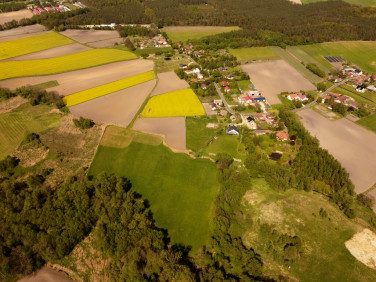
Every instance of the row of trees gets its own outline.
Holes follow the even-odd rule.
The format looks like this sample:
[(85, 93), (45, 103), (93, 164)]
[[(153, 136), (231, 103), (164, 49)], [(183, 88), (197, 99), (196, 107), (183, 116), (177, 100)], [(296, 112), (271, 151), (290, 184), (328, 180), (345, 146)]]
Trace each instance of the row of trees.
[(21, 10), (26, 8), (26, 6), (25, 2), (19, 2), (14, 1), (10, 2), (0, 2), (0, 13), (3, 12), (8, 12)]

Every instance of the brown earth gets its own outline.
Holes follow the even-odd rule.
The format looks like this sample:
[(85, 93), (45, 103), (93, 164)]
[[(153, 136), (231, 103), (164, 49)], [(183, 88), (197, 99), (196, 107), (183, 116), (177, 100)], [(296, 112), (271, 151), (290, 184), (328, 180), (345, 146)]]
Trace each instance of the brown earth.
[(12, 110), (17, 108), (21, 105), (27, 102), (27, 100), (19, 96), (16, 96), (16, 97), (0, 102), (0, 114), (2, 113), (6, 113), (12, 111)]
[(368, 229), (364, 229), (363, 231), (359, 232), (353, 236), (350, 240), (348, 240), (345, 244), (347, 248), (354, 257), (359, 261), (371, 268), (376, 269), (376, 234)]
[(184, 80), (180, 79), (176, 74), (175, 72), (166, 72), (162, 73), (158, 73), (158, 79), (159, 77), (158, 83), (151, 96), (154, 96), (182, 89), (189, 88), (189, 87), (188, 83)]
[(346, 119), (331, 121), (310, 109), (299, 111), (298, 113), (301, 118), (304, 125), (312, 135), (318, 138), (321, 146), (332, 154), (350, 174), (350, 178), (355, 186), (355, 192), (360, 193), (364, 192), (376, 182), (376, 134)]
[(250, 75), (251, 80), (258, 90), (260, 90), (270, 104), (280, 104), (281, 102), (277, 95), (285, 91), (293, 92), (303, 90), (313, 90), (317, 88), (290, 65), (286, 62), (282, 60), (268, 62), (242, 65), (242, 69)]
[(202, 103), (203, 106), (205, 110), (207, 116), (217, 115), (217, 112), (212, 110), (211, 103)]
[(63, 46), (57, 47), (42, 51), (24, 55), (4, 60), (2, 61), (15, 61), (26, 60), (43, 59), (55, 57), (72, 54), (74, 53), (86, 51), (92, 49), (88, 47), (77, 43), (73, 43), (75, 44), (71, 44)]
[(49, 88), (49, 91), (55, 91), (64, 96), (90, 88), (119, 80), (131, 76), (153, 70), (153, 62), (148, 60), (132, 60), (130, 61), (123, 61), (91, 68), (59, 74), (45, 76), (29, 77), (17, 78), (8, 80), (0, 81), (0, 86), (7, 88), (14, 89), (21, 86), (28, 85), (35, 85), (50, 81), (58, 80), (59, 85), (55, 87)]
[(181, 151), (186, 150), (186, 138), (185, 117), (173, 117), (171, 118), (141, 118), (137, 119), (133, 127), (134, 130), (137, 130), (142, 132), (161, 135), (165, 136), (165, 144), (173, 149)]
[(10, 21), (14, 20), (18, 21), (25, 18), (30, 18), (34, 15), (33, 14), (30, 10), (24, 9), (25, 10), (14, 11), (12, 12), (0, 13), (0, 24), (3, 24)]
[(96, 122), (108, 123), (123, 126), (128, 126), (155, 85), (156, 80), (152, 80), (117, 92), (91, 100), (81, 104), (70, 107), (70, 110), (72, 114), (78, 117), (82, 116), (83, 117), (92, 119)]
[(97, 30), (75, 30), (69, 29), (60, 33), (80, 43), (86, 43), (100, 41), (117, 38), (121, 38), (118, 32), (117, 31)]
[(0, 31), (0, 42), (8, 41), (18, 39), (24, 38), (40, 34), (46, 33), (48, 32), (43, 32), (47, 29), (44, 26), (37, 24), (33, 25), (21, 27), (20, 27), (8, 30)]
[(56, 270), (49, 268), (45, 267), (40, 270), (18, 281), (21, 282), (69, 282), (73, 281), (64, 273), (60, 271), (56, 271)]
[(115, 43), (121, 44), (122, 42), (123, 44), (123, 39), (121, 38), (112, 38), (110, 39), (109, 39), (93, 42), (88, 43), (89, 46), (96, 48), (100, 48), (111, 47), (115, 45)]

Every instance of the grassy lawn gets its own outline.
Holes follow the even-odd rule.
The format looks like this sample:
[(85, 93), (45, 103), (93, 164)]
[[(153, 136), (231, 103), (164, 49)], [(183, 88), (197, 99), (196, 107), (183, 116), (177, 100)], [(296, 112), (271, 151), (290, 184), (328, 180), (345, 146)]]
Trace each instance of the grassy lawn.
[(340, 86), (335, 88), (332, 92), (338, 93), (340, 94), (347, 95), (355, 99), (356, 102), (362, 104), (369, 104), (373, 106), (376, 106), (376, 96), (374, 93), (366, 91), (365, 93), (357, 92), (352, 86), (344, 84)]
[(216, 134), (217, 129), (211, 128), (206, 127), (207, 123), (216, 122), (216, 118), (200, 117), (186, 117), (186, 143), (187, 149), (194, 150), (192, 151), (198, 152), (205, 148), (207, 144), (207, 142), (211, 140)]
[(174, 42), (186, 42), (190, 40), (197, 39), (208, 36), (232, 31), (241, 29), (239, 27), (233, 26), (227, 27), (223, 26), (170, 26), (162, 29), (162, 31), (166, 32), (170, 40)]
[[(376, 5), (376, 0), (343, 0), (346, 2), (357, 5), (366, 6), (370, 6), (375, 7)], [(316, 2), (329, 1), (327, 0), (301, 0), (303, 4), (315, 3)]]
[(300, 48), (315, 59), (328, 68), (332, 68), (331, 64), (322, 57), (325, 56), (340, 56), (344, 57), (348, 61), (357, 65), (364, 71), (370, 73), (376, 73), (376, 64), (375, 66), (376, 58), (376, 42), (369, 42), (351, 41), (346, 42), (334, 42), (300, 46), (298, 47)]
[(229, 48), (229, 52), (233, 55), (237, 57), (237, 59), (241, 61), (246, 60), (254, 60), (258, 59), (263, 60), (276, 60), (281, 58), (270, 48), (268, 47), (252, 47), (250, 48), (245, 48), (233, 49)]
[(245, 159), (245, 148), (243, 144), (242, 145), (236, 136), (221, 135), (218, 139), (214, 140), (213, 141), (205, 150), (205, 153), (216, 153), (214, 154), (222, 153), (226, 153), (230, 155), (234, 158), (235, 158), (243, 160)]
[[(265, 180), (261, 178), (253, 180), (253, 189), (247, 193), (243, 200), (243, 215), (253, 218), (253, 224), (246, 221), (237, 230), (247, 244), (261, 254), (264, 262), (264, 273), (271, 275), (282, 274), (295, 277), (301, 281), (376, 281), (376, 271), (369, 268), (356, 260), (345, 247), (344, 243), (352, 237), (356, 232), (361, 231), (363, 227), (350, 220), (333, 204), (328, 201), (325, 197), (315, 193), (293, 190), (279, 193), (269, 188)], [(271, 248), (268, 243), (272, 238), (271, 233), (262, 232), (260, 228), (261, 224), (267, 224), (281, 234), (286, 233), (292, 236), (297, 235), (302, 241), (303, 255), (294, 263), (285, 264), (282, 260), (277, 258), (282, 252), (278, 242)], [(327, 212), (328, 217), (324, 218), (319, 215), (319, 211), (322, 207)], [(273, 255), (272, 248), (276, 249)]]
[(369, 116), (368, 116), (361, 119), (356, 122), (356, 123), (365, 127), (375, 132), (376, 134), (376, 114), (374, 114)]
[(135, 139), (127, 148), (117, 148), (100, 145), (88, 175), (95, 175), (104, 171), (129, 178), (133, 185), (133, 189), (142, 195), (150, 204), (156, 224), (160, 227), (168, 229), (169, 235), (173, 243), (180, 243), (192, 247), (192, 251), (197, 251), (201, 246), (207, 243), (212, 233), (213, 203), (215, 199), (219, 185), (216, 180), (217, 170), (215, 164), (208, 160), (200, 159), (193, 159), (184, 154), (176, 154), (162, 144), (155, 146), (142, 144), (143, 136), (139, 136), (139, 140)]
[(49, 113), (52, 109), (50, 106), (40, 105), (32, 107), (29, 103), (25, 103), (11, 112), (0, 114), (0, 159), (1, 159), (10, 154), (18, 147), (27, 133), (40, 133), (50, 128), (58, 126), (60, 122), (61, 115), (57, 113)]
[(252, 83), (248, 80), (241, 80), (243, 81), (238, 81), (237, 84), (239, 88), (239, 89), (243, 90), (243, 91), (252, 89)]
[(328, 68), (316, 60), (305, 52), (300, 48), (297, 46), (288, 46), (287, 45), (286, 50), (295, 56), (306, 64), (311, 63), (316, 64), (319, 68), (327, 73), (330, 71), (330, 68)]

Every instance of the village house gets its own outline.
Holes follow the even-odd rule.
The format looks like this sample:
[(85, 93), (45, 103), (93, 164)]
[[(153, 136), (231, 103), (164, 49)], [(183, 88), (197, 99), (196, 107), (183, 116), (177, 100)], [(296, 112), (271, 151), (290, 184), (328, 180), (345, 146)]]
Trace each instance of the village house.
[(222, 81), (221, 84), (222, 88), (223, 87), (229, 86), (229, 83), (226, 81)]
[(231, 90), (230, 87), (226, 86), (224, 89), (224, 90), (226, 93), (230, 93)]
[(266, 120), (265, 116), (263, 115), (265, 114), (259, 113), (254, 116), (261, 122), (265, 122)]
[(227, 135), (239, 135), (239, 130), (236, 126), (232, 125), (230, 126), (229, 126), (226, 132)]
[(287, 99), (291, 101), (296, 100), (298, 100), (302, 102), (308, 101), (308, 99), (305, 95), (301, 94), (291, 94), (287, 96)]
[(223, 105), (223, 101), (220, 99), (216, 99), (212, 102), (215, 103), (217, 106), (222, 107)]
[(182, 69), (186, 69), (188, 66), (185, 64), (179, 64), (179, 67)]
[(283, 131), (278, 131), (276, 134), (277, 139), (280, 141), (285, 141), (289, 139), (289, 134)]

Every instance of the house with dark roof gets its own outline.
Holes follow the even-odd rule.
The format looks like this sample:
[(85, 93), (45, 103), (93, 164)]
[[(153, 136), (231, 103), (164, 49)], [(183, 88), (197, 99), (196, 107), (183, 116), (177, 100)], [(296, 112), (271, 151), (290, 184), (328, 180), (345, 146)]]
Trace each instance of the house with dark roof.
[(232, 125), (230, 126), (229, 126), (226, 132), (227, 135), (239, 135), (239, 130), (236, 126)]

